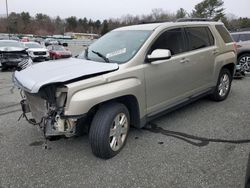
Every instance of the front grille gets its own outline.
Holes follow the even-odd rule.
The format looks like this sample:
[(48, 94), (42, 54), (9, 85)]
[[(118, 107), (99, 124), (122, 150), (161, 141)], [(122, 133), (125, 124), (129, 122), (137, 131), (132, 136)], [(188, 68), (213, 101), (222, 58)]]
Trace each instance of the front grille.
[(14, 53), (4, 53), (2, 54), (2, 58), (9, 59), (9, 58), (13, 59), (17, 59), (25, 57), (27, 57), (27, 54), (21, 53), (16, 53), (12, 52)]
[(46, 55), (46, 52), (34, 52), (34, 55)]

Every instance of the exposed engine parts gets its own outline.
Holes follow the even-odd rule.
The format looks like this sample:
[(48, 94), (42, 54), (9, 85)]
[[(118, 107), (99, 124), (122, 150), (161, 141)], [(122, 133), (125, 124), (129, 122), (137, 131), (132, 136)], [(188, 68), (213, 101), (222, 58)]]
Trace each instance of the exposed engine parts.
[[(60, 118), (63, 113), (63, 106), (66, 98), (66, 94), (60, 93), (56, 93), (55, 86), (46, 86), (42, 91), (37, 94), (32, 94), (25, 92), (24, 93), (21, 92), (22, 99), (20, 103), (21, 103), (22, 111), (23, 112), (20, 118), (22, 117), (26, 119), (30, 124), (37, 125), (43, 130), (44, 135), (46, 138), (54, 136), (63, 136), (70, 137), (75, 135), (76, 126), (77, 122), (77, 119), (71, 118), (68, 119), (64, 118)], [(28, 117), (30, 112), (34, 119)], [(59, 98), (56, 100), (55, 95)]]

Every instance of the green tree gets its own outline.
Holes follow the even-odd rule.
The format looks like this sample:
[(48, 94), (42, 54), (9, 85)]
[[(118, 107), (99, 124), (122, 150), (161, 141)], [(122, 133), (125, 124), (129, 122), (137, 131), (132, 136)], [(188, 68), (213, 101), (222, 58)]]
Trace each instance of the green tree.
[(185, 9), (181, 8), (178, 10), (177, 9), (176, 17), (177, 19), (181, 18), (185, 18), (187, 15), (187, 13)]
[(12, 33), (20, 33), (22, 30), (22, 28), (20, 28), (21, 18), (20, 19), (20, 14), (13, 12), (11, 12), (8, 18), (8, 24), (9, 32)]
[(96, 23), (94, 24), (97, 31), (99, 34), (100, 30), (99, 32), (101, 26), (101, 22), (102, 21), (98, 20), (94, 22)]
[(243, 28), (250, 27), (250, 18), (244, 17), (245, 18), (240, 17), (239, 20), (239, 24), (241, 28)]
[(109, 25), (107, 20), (104, 20), (102, 24), (102, 29), (101, 33), (102, 35), (106, 34), (109, 30)]
[(77, 27), (78, 22), (76, 17), (74, 16), (70, 16), (72, 17), (66, 18), (67, 31), (74, 31)]
[(205, 18), (213, 19), (213, 20), (217, 21), (224, 17), (225, 16), (224, 11), (225, 9), (223, 8), (224, 2), (221, 0), (203, 0), (202, 2), (196, 5), (192, 13), (192, 17)]

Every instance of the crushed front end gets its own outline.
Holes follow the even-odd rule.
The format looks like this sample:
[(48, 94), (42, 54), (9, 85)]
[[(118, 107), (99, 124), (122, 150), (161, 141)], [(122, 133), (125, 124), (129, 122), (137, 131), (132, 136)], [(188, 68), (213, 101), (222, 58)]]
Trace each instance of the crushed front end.
[[(34, 125), (38, 125), (42, 130), (45, 137), (48, 138), (55, 136), (63, 136), (70, 137), (76, 135), (76, 130), (77, 118), (64, 117), (64, 107), (66, 102), (67, 96), (67, 87), (59, 87), (55, 85), (48, 85), (42, 88), (41, 88), (39, 92), (34, 94), (35, 93), (30, 93), (24, 90), (21, 91), (22, 98), (21, 103), (23, 113), (22, 116), (30, 123)], [(32, 118), (28, 117), (32, 116)]]

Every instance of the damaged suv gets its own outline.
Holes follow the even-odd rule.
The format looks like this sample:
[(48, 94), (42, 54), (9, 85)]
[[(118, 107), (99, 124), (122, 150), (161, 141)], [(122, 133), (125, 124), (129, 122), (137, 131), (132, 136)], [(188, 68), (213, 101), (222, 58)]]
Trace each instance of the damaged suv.
[[(23, 98), (21, 102), (24, 116), (30, 123), (39, 125), (47, 138), (60, 135), (70, 137), (78, 134), (84, 129), (88, 130), (91, 147), (94, 154), (99, 157), (107, 159), (116, 155), (125, 146), (130, 126), (141, 128), (148, 122), (160, 114), (164, 113), (202, 97), (208, 95), (215, 101), (222, 101), (227, 98), (231, 88), (232, 76), (235, 72), (236, 52), (234, 42), (222, 23), (216, 22), (201, 22), (172, 22), (136, 25), (115, 29), (102, 37), (94, 43), (81, 54), (78, 59), (73, 58), (52, 62), (44, 62), (15, 73), (14, 81), (23, 92)], [(26, 118), (31, 111), (33, 119)]]

